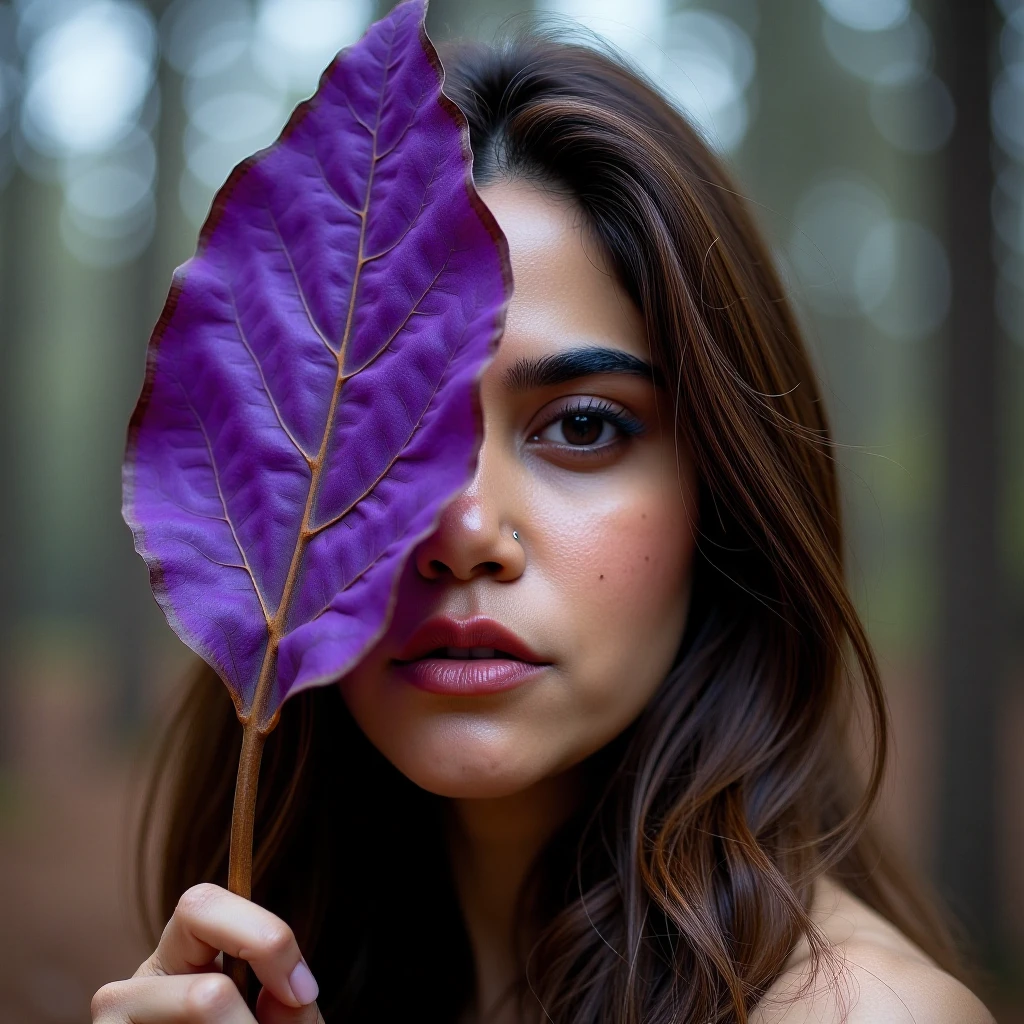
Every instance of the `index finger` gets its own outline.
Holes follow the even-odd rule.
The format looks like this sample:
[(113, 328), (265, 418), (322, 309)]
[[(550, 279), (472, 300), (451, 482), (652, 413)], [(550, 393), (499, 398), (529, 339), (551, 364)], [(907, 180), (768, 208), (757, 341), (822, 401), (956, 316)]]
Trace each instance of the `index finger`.
[(201, 883), (183, 894), (152, 955), (139, 969), (134, 976), (188, 974), (208, 969), (220, 951), (249, 962), (259, 980), (279, 1000), (289, 1006), (298, 1007), (314, 1002), (319, 989), (302, 957), (292, 930), (283, 920), (264, 908), (213, 884)]

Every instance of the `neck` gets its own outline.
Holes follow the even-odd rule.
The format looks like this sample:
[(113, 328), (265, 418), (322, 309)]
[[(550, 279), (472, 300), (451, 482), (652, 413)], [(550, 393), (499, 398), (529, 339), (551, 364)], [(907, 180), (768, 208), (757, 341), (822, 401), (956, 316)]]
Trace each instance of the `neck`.
[(578, 768), (541, 781), (525, 790), (501, 798), (452, 800), (449, 839), (456, 891), (467, 928), (475, 962), (477, 985), (475, 1019), (497, 1022), (516, 1021), (514, 1005), (499, 1004), (519, 973), (514, 931), (517, 902), (524, 879), (538, 852), (575, 809), (581, 794), (581, 777)]

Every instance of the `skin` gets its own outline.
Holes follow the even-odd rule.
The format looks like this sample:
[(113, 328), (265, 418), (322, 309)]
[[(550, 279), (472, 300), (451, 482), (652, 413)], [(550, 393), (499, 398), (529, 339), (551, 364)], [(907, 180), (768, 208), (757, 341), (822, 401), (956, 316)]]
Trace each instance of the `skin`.
[(817, 882), (811, 917), (824, 934), (834, 953), (838, 977), (826, 966), (813, 975), (806, 941), (802, 939), (791, 954), (784, 970), (751, 1016), (749, 1024), (905, 1024), (995, 1024), (993, 1016), (965, 986), (944, 972), (896, 928), (838, 884), (826, 877)]
[[(595, 345), (650, 360), (643, 322), (604, 264), (599, 248), (579, 231), (572, 208), (521, 182), (480, 190), (508, 237), (515, 284), (501, 346), (480, 383), (485, 432), (474, 479), (445, 511), (434, 534), (419, 546), (401, 586), (393, 624), (385, 638), (341, 684), (347, 704), (366, 735), (403, 773), (425, 789), (454, 799), (462, 814), (482, 813), (467, 803), (513, 797), (570, 769), (617, 735), (640, 712), (672, 663), (685, 623), (692, 556), (695, 482), (687, 460), (678, 475), (671, 405), (650, 381), (633, 374), (596, 374), (521, 393), (505, 385), (505, 374), (519, 362)], [(491, 696), (453, 697), (424, 692), (399, 679), (388, 665), (415, 626), (437, 611), (459, 618), (481, 613), (509, 627), (551, 666), (534, 682)], [(613, 425), (594, 424), (611, 443), (570, 446), (559, 418), (572, 403), (597, 399), (627, 410), (645, 426), (643, 436), (617, 439)]]
[[(372, 742), (414, 783), (450, 799), (449, 847), (477, 970), (476, 1000), (461, 1023), (520, 1024), (503, 994), (517, 973), (511, 938), (514, 902), (529, 861), (580, 800), (580, 764), (629, 725), (651, 697), (674, 659), (687, 614), (694, 543), (696, 481), (688, 455), (676, 442), (671, 399), (650, 378), (632, 373), (600, 373), (525, 389), (508, 386), (507, 372), (521, 362), (594, 345), (650, 360), (643, 323), (569, 201), (520, 181), (491, 184), (480, 191), (508, 238), (515, 285), (501, 347), (481, 379), (484, 434), (475, 476), (408, 561), (390, 630), (340, 686), (353, 716)], [(219, 950), (249, 960), (264, 987), (256, 1015), (261, 1024), (316, 1024), (321, 1018), (288, 924), (262, 908), (207, 883), (186, 891), (154, 952), (131, 979), (104, 986), (93, 999), (93, 1021), (108, 1024), (183, 1022), (252, 1024), (252, 1017), (219, 967)], [(815, 911), (827, 935), (851, 964), (861, 996), (848, 1002), (850, 1024), (908, 1020), (984, 1024), (992, 1020), (980, 1004), (889, 925), (839, 886), (821, 884)], [(396, 676), (390, 662), (418, 623), (437, 611), (459, 618), (482, 613), (511, 628), (550, 664), (541, 674), (512, 690), (485, 696), (444, 696), (418, 690)], [(826, 986), (798, 992), (807, 975), (806, 950), (799, 946), (753, 1021), (758, 1024), (840, 1020)], [(643, 429), (627, 435), (599, 417), (585, 421), (591, 433), (574, 434), (565, 409), (596, 400), (625, 413)]]

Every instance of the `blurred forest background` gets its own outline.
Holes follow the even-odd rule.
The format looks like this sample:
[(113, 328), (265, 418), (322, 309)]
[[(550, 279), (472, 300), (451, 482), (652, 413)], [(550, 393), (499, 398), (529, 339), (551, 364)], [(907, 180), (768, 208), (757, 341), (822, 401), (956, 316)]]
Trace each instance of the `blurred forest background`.
[[(428, 26), (436, 42), (457, 34), (485, 37), (538, 11), (573, 19), (616, 44), (664, 89), (729, 160), (756, 209), (807, 325), (830, 403), (849, 505), (851, 581), (881, 656), (896, 727), (896, 755), (882, 815), (895, 840), (955, 906), (984, 964), (985, 994), (1003, 1022), (1024, 1021), (1024, 369), (1024, 0), (535, 0), (432, 0)], [(18, 0), (0, 3), (0, 950), (0, 1021), (47, 1024), (87, 1020), (89, 995), (104, 981), (130, 975), (146, 953), (131, 905), (129, 832), (156, 723), (177, 691), (190, 657), (162, 619), (120, 513), (120, 468), (127, 422), (142, 383), (145, 347), (176, 266), (189, 257), (214, 193), (237, 161), (271, 141), (332, 56), (391, 6), (371, 0)]]

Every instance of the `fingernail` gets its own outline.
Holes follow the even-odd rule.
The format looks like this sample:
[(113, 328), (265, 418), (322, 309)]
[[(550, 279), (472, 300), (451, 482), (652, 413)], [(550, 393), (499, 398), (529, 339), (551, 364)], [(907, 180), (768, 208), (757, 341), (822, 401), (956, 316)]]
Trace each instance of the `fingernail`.
[(288, 980), (292, 991), (298, 1002), (304, 1005), (312, 1003), (316, 1000), (319, 991), (317, 983), (303, 958), (297, 964), (291, 973)]

